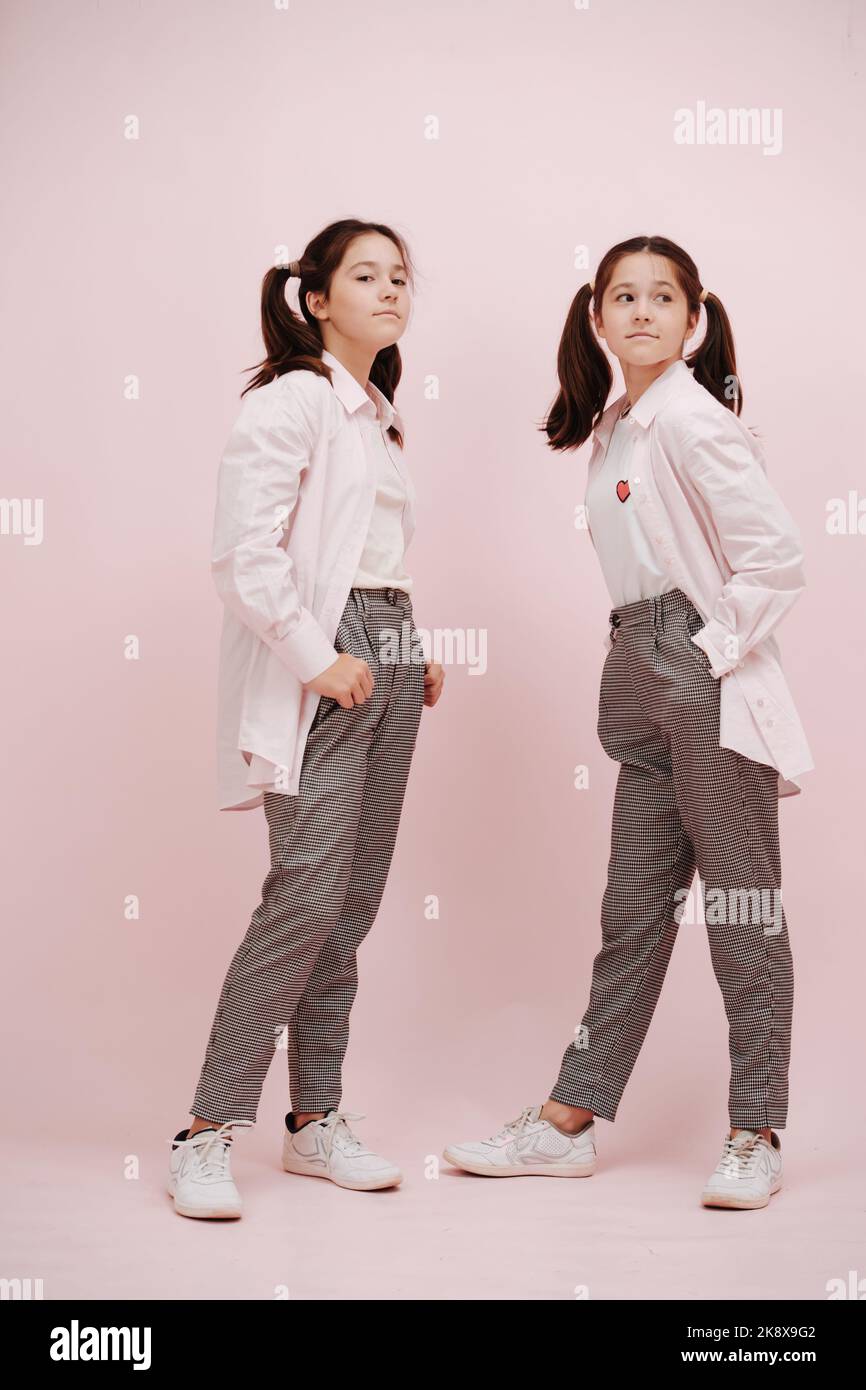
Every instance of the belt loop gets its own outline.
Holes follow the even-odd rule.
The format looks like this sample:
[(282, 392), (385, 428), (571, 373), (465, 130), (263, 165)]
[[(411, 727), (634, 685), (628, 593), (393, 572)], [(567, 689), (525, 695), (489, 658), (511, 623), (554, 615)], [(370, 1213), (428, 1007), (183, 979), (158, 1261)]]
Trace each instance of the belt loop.
[(362, 588), (355, 588), (354, 591), (356, 597), (359, 601), (359, 605), (363, 613), (367, 613), (367, 596)]

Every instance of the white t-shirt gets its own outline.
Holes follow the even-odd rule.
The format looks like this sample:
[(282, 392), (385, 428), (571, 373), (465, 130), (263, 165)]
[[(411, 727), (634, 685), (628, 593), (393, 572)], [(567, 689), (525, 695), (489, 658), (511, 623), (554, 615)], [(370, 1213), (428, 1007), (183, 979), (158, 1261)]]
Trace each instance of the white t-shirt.
[(592, 537), (613, 606), (618, 606), (658, 595), (675, 587), (675, 582), (659, 565), (646, 539), (631, 496), (628, 482), (633, 432), (641, 427), (626, 415), (615, 424), (604, 459), (585, 495), (585, 507), (592, 530)]
[(369, 412), (365, 403), (359, 407), (357, 413), (366, 451), (374, 453), (378, 481), (375, 501), (367, 536), (352, 587), (377, 588), (394, 587), (411, 593), (412, 580), (404, 568), (404, 538), (402, 515), (406, 500), (405, 485), (385, 445), (383, 435), (384, 421), (379, 418), (375, 405), (371, 399)]

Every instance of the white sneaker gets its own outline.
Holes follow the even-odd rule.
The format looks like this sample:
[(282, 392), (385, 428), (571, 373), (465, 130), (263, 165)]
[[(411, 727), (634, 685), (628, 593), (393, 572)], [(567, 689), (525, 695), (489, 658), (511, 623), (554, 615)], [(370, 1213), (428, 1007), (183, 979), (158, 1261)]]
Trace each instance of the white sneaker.
[(467, 1171), (488, 1176), (544, 1175), (566, 1177), (590, 1176), (594, 1171), (596, 1155), (594, 1121), (590, 1120), (580, 1131), (572, 1135), (567, 1134), (540, 1117), (542, 1106), (527, 1106), (516, 1120), (510, 1122), (489, 1139), (452, 1145), (443, 1151), (443, 1155), (449, 1162)]
[(702, 1192), (701, 1201), (702, 1205), (730, 1208), (754, 1209), (767, 1206), (771, 1195), (782, 1187), (782, 1161), (780, 1140), (775, 1131), (771, 1131), (772, 1141), (768, 1142), (759, 1132), (745, 1129), (732, 1138), (728, 1134), (724, 1139), (721, 1159)]
[(296, 1133), (289, 1131), (287, 1115), (283, 1138), (282, 1167), (292, 1173), (328, 1178), (338, 1185), (355, 1190), (373, 1190), (399, 1185), (404, 1174), (397, 1167), (368, 1148), (351, 1131), (348, 1121), (366, 1118), (362, 1115), (333, 1109), (323, 1119), (308, 1122)]
[(172, 1145), (170, 1156), (168, 1190), (174, 1199), (175, 1211), (184, 1216), (206, 1218), (236, 1218), (242, 1215), (242, 1199), (231, 1175), (230, 1156), (232, 1141), (230, 1127), (251, 1126), (253, 1122), (248, 1120), (232, 1120), (216, 1128), (199, 1130), (191, 1139), (186, 1128), (168, 1142)]

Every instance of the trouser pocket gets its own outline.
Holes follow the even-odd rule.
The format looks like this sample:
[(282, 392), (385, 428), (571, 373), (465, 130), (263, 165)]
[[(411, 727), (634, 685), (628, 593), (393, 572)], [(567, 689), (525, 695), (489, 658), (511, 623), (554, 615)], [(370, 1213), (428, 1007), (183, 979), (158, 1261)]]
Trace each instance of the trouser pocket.
[[(349, 654), (368, 663), (375, 679), (377, 670), (375, 650), (364, 620), (364, 615), (357, 602), (354, 594), (351, 590), (334, 636), (334, 646), (338, 654)], [(335, 697), (321, 696), (311, 725), (310, 732), (317, 728), (337, 710), (344, 708)], [(354, 705), (344, 711), (350, 713), (359, 707)]]
[(704, 650), (691, 640), (692, 636), (702, 629), (705, 625), (704, 620), (696, 609), (690, 608), (686, 615), (685, 624), (684, 645), (698, 665), (711, 676), (711, 664)]

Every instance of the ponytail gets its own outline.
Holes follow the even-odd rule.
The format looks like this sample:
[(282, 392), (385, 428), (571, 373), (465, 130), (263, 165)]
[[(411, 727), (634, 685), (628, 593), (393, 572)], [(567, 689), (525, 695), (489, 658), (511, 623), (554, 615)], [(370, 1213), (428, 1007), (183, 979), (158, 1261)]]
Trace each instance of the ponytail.
[(706, 313), (706, 331), (701, 344), (686, 360), (687, 365), (693, 369), (695, 379), (718, 400), (737, 415), (741, 414), (743, 398), (742, 388), (736, 372), (735, 348), (732, 328), (728, 316), (720, 299), (712, 291), (706, 291), (704, 300)]
[(604, 410), (612, 383), (612, 373), (608, 359), (600, 345), (590, 321), (589, 306), (594, 292), (588, 282), (575, 295), (568, 313), (558, 349), (557, 368), (560, 390), (541, 428), (548, 436), (549, 446), (554, 449), (576, 448), (587, 439)]
[(261, 296), (261, 328), (267, 355), (256, 374), (240, 394), (264, 385), (288, 371), (300, 369), (313, 370), (330, 378), (329, 370), (321, 359), (323, 344), (317, 322), (314, 318), (312, 324), (291, 309), (286, 297), (286, 286), (294, 267), (303, 264), (294, 261), (291, 265), (273, 267), (267, 271), (262, 281)]

